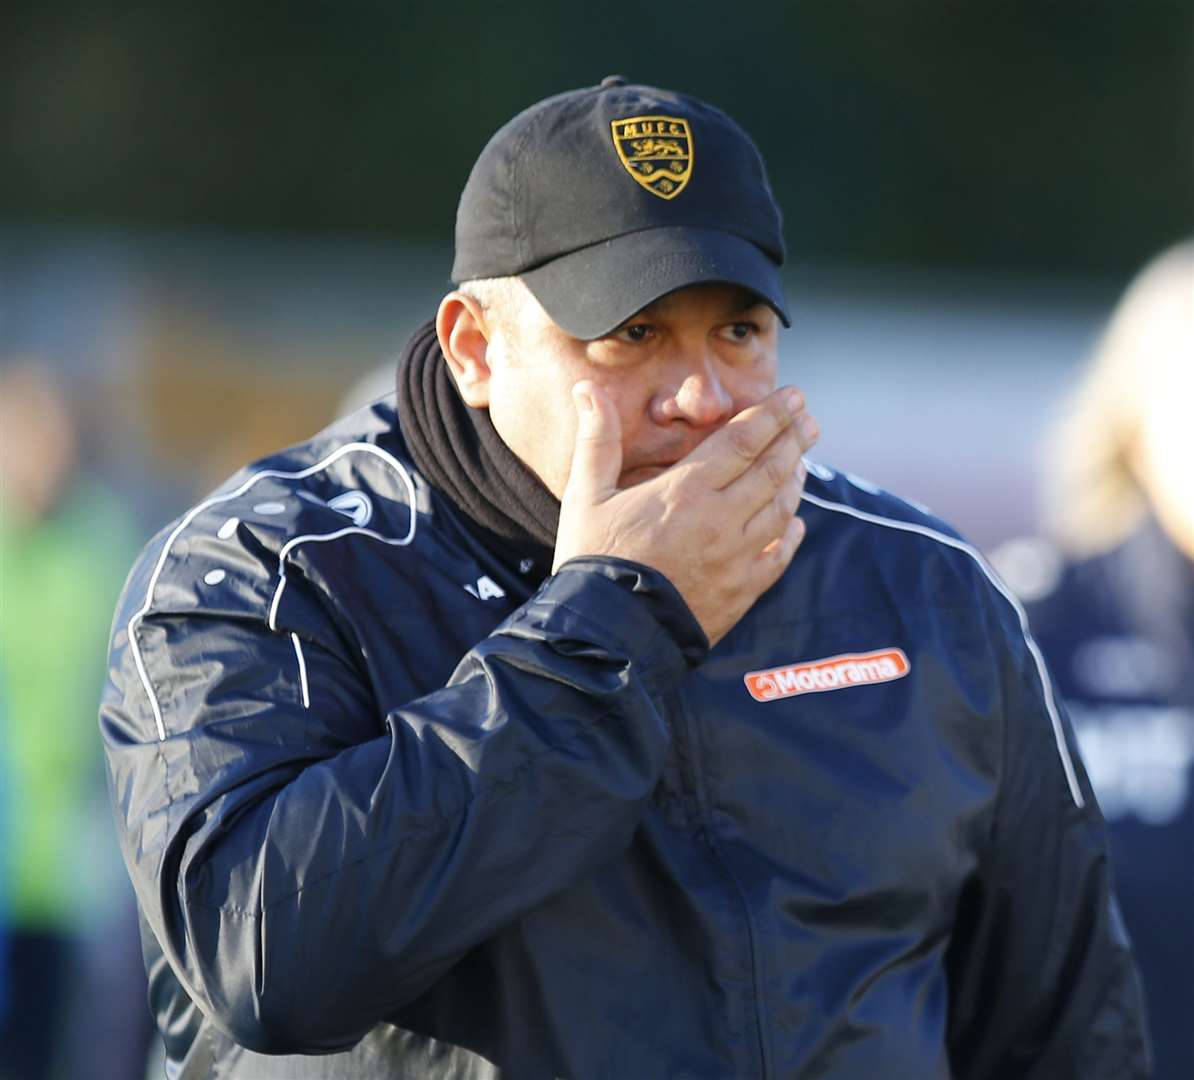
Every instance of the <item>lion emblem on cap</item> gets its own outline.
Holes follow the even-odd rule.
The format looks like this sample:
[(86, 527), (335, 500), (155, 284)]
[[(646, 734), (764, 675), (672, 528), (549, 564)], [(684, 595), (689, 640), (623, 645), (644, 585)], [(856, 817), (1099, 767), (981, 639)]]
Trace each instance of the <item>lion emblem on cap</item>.
[(659, 197), (670, 200), (681, 193), (691, 179), (693, 159), (693, 140), (690, 125), (685, 118), (665, 116), (638, 116), (611, 121), (613, 142), (619, 159), (630, 176), (644, 189)]

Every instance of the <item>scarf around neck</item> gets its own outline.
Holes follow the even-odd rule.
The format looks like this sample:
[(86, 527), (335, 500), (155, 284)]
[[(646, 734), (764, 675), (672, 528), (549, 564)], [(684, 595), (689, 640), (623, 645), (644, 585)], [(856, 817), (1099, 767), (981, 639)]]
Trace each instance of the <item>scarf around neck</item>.
[(416, 330), (402, 352), (397, 371), (397, 406), (403, 437), (418, 469), (455, 507), (490, 534), (507, 556), (512, 556), (515, 563), (531, 558), (543, 576), (550, 574), (561, 505), (537, 476), (508, 448), (492, 424), (488, 410), (471, 408), (462, 400), (437, 340), (434, 320)]

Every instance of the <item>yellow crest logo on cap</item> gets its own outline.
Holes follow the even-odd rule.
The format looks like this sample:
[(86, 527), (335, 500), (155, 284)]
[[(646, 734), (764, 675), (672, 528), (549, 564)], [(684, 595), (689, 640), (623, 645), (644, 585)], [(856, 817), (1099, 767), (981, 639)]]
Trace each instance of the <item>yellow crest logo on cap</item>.
[(692, 174), (693, 162), (693, 139), (688, 121), (682, 118), (654, 115), (633, 117), (611, 121), (613, 143), (623, 166), (638, 184), (655, 195), (668, 200), (675, 198), (685, 188)]

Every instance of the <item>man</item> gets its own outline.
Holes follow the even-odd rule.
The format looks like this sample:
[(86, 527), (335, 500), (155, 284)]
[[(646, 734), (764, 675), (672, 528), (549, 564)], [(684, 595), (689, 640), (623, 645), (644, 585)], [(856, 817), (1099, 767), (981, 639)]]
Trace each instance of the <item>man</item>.
[(1098, 811), (1020, 614), (967, 545), (923, 512), (816, 465), (797, 517), (815, 425), (794, 388), (775, 389), (778, 322), (785, 321), (780, 220), (755, 145), (728, 117), (694, 99), (614, 79), (536, 104), (500, 130), (478, 159), (460, 202), (453, 290), (405, 350), (396, 407), (385, 401), (240, 474), (155, 539), (132, 574), (116, 625), (111, 683), (102, 712), (118, 825), (143, 910), (152, 999), (175, 1077), (1143, 1077), (1147, 1059), (1132, 959), (1113, 910)]

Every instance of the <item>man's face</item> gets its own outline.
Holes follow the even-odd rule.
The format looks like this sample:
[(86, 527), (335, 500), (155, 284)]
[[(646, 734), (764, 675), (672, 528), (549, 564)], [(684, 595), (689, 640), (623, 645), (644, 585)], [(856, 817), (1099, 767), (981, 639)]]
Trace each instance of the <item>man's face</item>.
[(673, 292), (641, 311), (608, 336), (592, 341), (573, 338), (560, 329), (525, 288), (517, 293), (521, 299), (494, 321), (489, 340), (489, 409), (494, 426), (504, 441), (559, 499), (569, 474), (577, 419), (570, 388), (582, 378), (598, 384), (609, 395), (621, 420), (623, 457), (620, 488), (652, 478), (683, 457), (739, 411), (762, 400), (776, 386), (778, 319), (772, 309), (747, 290), (727, 285), (699, 285)]

